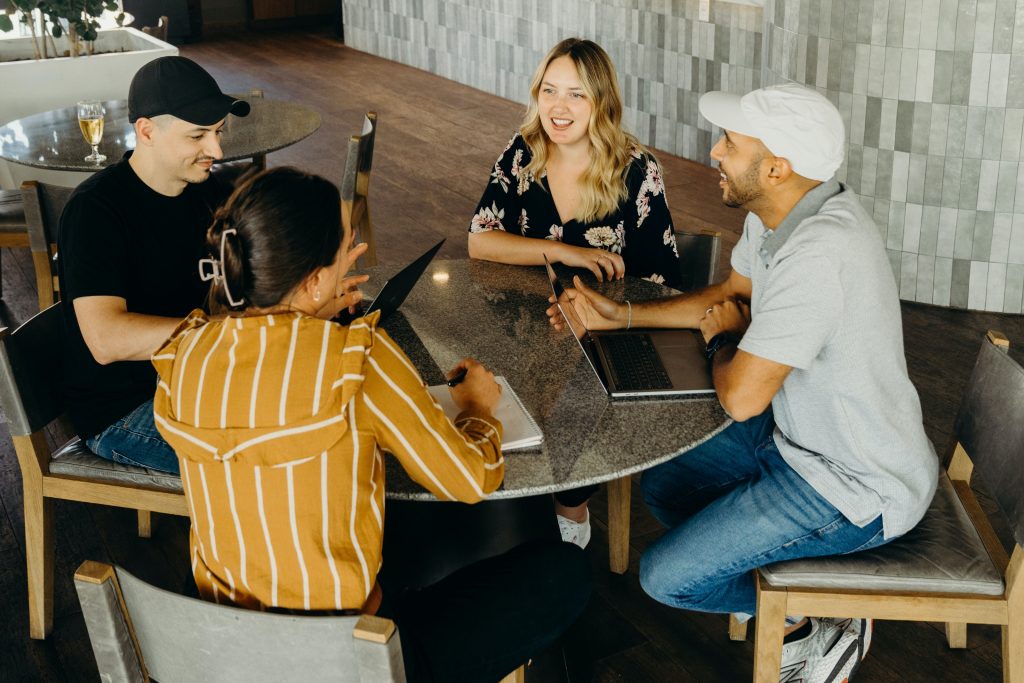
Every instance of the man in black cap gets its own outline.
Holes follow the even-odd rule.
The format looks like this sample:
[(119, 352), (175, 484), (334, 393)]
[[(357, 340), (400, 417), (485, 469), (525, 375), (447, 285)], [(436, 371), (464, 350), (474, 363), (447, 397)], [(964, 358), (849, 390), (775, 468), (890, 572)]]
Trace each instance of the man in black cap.
[(223, 94), (213, 78), (196, 62), (178, 56), (155, 59), (142, 67), (133, 78), (129, 94), (129, 119), (134, 125), (137, 147), (119, 162), (95, 174), (76, 189), (61, 218), (58, 237), (59, 279), (69, 341), (64, 390), (72, 426), (93, 452), (114, 461), (177, 474), (178, 459), (154, 427), (152, 401), (157, 379), (149, 358), (189, 312), (204, 305), (207, 287), (200, 279), (197, 263), (204, 253), (205, 234), (214, 213), (231, 189), (210, 175), (213, 162), (222, 157), (220, 138), (227, 115), (246, 116), (250, 105)]

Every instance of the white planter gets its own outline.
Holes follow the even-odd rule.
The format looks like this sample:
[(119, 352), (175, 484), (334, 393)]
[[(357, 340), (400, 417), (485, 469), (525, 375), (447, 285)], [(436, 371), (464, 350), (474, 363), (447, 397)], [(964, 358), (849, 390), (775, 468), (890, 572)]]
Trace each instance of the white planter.
[[(155, 58), (178, 54), (178, 48), (131, 28), (100, 30), (95, 45), (95, 51), (105, 53), (74, 58), (64, 57), (34, 60), (31, 37), (0, 38), (0, 125), (21, 117), (53, 109), (70, 106), (83, 99), (111, 100), (126, 99), (131, 79), (140, 67)], [(82, 173), (54, 172), (1, 162), (0, 167), (0, 187), (11, 189), (18, 187), (23, 180), (33, 179), (70, 186), (76, 185), (90, 175)], [(59, 52), (67, 49), (66, 37), (56, 41)]]

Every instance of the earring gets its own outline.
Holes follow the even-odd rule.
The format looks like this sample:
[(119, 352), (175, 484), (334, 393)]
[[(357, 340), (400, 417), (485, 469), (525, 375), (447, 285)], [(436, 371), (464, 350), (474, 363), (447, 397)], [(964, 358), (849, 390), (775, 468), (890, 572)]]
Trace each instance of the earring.
[(315, 302), (319, 302), (321, 294), (319, 289), (318, 289), (314, 292), (313, 299)]

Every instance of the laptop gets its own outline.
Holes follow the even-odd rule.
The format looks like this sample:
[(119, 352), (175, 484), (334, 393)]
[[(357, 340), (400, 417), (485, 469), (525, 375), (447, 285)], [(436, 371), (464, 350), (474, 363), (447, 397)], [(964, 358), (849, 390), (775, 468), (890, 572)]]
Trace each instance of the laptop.
[[(374, 299), (362, 312), (358, 312), (355, 316), (364, 316), (380, 309), (381, 314), (379, 324), (383, 324), (388, 317), (398, 310), (416, 284), (427, 267), (446, 240), (443, 239), (436, 244), (397, 273), (386, 281)], [(342, 311), (337, 320), (344, 322), (349, 316), (346, 311)]]
[(704, 343), (696, 330), (670, 329), (589, 331), (582, 322), (551, 265), (545, 258), (547, 272), (557, 305), (592, 368), (611, 398), (710, 395), (715, 392), (708, 364), (704, 355)]

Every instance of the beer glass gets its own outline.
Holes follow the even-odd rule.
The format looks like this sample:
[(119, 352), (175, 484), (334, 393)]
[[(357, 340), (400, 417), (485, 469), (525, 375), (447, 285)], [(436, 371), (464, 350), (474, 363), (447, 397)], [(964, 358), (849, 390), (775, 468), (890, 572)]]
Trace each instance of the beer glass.
[(107, 159), (105, 155), (99, 153), (98, 146), (102, 138), (104, 126), (104, 117), (105, 111), (101, 103), (97, 101), (79, 101), (77, 105), (78, 120), (81, 132), (86, 142), (92, 146), (92, 153), (83, 159), (97, 164)]

